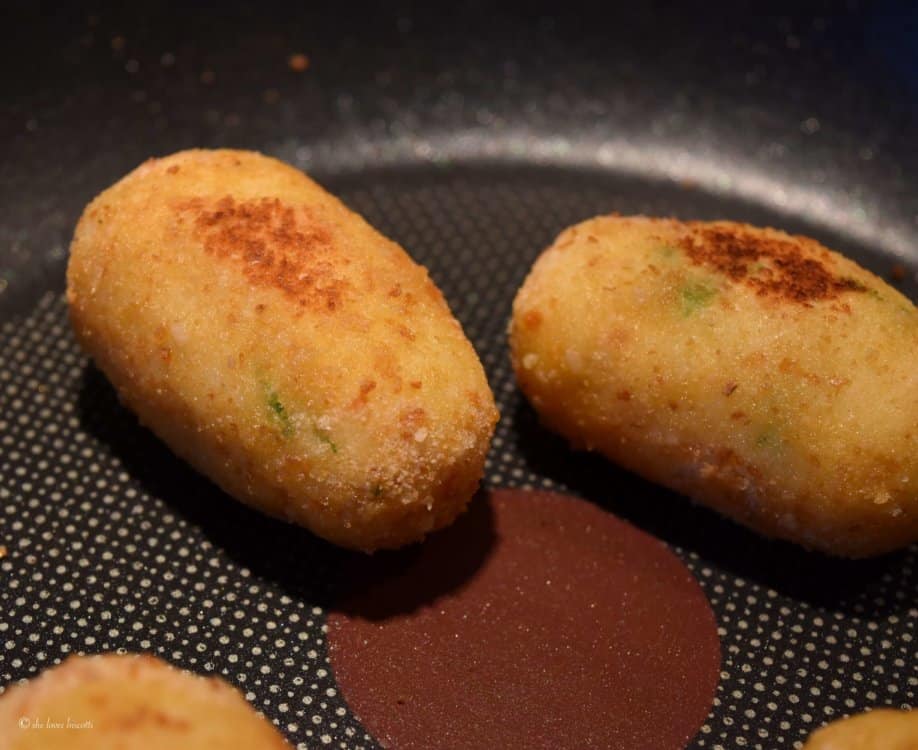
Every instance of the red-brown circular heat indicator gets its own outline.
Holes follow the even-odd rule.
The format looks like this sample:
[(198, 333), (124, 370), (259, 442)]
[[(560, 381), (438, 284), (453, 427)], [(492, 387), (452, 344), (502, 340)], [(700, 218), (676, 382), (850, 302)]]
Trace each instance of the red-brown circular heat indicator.
[(422, 545), (398, 554), (376, 555), (356, 578), (363, 583), (328, 617), (331, 663), (346, 701), (371, 733), (394, 750), (484, 749), (503, 748), (673, 750), (685, 747), (708, 715), (719, 674), (720, 651), (714, 616), (702, 591), (683, 563), (662, 543), (588, 502), (552, 493), (503, 490), (477, 500), (463, 518)]

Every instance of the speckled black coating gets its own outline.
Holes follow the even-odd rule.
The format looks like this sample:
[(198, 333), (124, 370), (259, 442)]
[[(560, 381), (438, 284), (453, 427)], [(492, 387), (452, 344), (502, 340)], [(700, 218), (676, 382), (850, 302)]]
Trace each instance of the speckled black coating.
[[(490, 454), (485, 484), (556, 488), (591, 499), (671, 544), (697, 575), (720, 620), (724, 670), (715, 705), (693, 748), (791, 748), (825, 720), (872, 705), (915, 706), (918, 689), (918, 562), (915, 548), (870, 562), (835, 561), (762, 539), (594, 457), (574, 453), (540, 427), (514, 386), (504, 335), (512, 298), (536, 254), (567, 224), (607, 211), (743, 220), (808, 233), (886, 277), (901, 263), (900, 290), (918, 300), (917, 53), (910, 47), (906, 3), (838, 10), (838, 4), (651, 6), (602, 12), (584, 5), (466, 6), (442, 10), (404, 5), (371, 12), (345, 6), (315, 10), (266, 1), (246, 10), (231, 2), (182, 12), (166, 3), (140, 2), (127, 9), (14, 6), (4, 30), (0, 132), (0, 546), (0, 686), (43, 670), (71, 651), (148, 650), (196, 671), (222, 674), (303, 747), (374, 747), (335, 689), (321, 627), (349, 557), (297, 529), (264, 518), (224, 497), (139, 427), (71, 339), (61, 295), (67, 246), (78, 214), (91, 197), (147, 157), (193, 146), (256, 148), (306, 169), (430, 268), (484, 361), (503, 416)], [(307, 71), (290, 71), (286, 57), (300, 51), (311, 58)]]

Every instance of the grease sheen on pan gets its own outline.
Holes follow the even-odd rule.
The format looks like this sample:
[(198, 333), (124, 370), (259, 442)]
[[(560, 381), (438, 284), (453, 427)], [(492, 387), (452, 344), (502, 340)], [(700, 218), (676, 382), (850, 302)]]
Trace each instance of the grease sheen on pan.
[(479, 359), (424, 268), (303, 173), (280, 162), (252, 152), (194, 150), (148, 161), (98, 197), (84, 211), (71, 246), (67, 292), (73, 326), (79, 341), (118, 390), (121, 399), (177, 453), (235, 497), (270, 514), (295, 522), (340, 545), (367, 550), (403, 545), (453, 521), (476, 490), (497, 412)]
[(853, 262), (807, 238), (730, 222), (705, 223), (608, 216), (587, 221), (564, 231), (535, 264), (515, 300), (510, 333), (513, 361), (519, 384), (544, 421), (578, 447), (598, 451), (635, 472), (685, 494), (766, 535), (783, 538), (836, 555), (859, 557), (882, 553), (918, 540), (918, 311), (906, 297)]
[(152, 656), (107, 654), (92, 656), (73, 656), (24, 684), (9, 687), (0, 698), (0, 747), (4, 750), (164, 750), (169, 747), (190, 750), (223, 750), (227, 748), (257, 748), (261, 750), (286, 750), (290, 748), (270, 722), (254, 710), (235, 689), (219, 678), (207, 678), (180, 671)]

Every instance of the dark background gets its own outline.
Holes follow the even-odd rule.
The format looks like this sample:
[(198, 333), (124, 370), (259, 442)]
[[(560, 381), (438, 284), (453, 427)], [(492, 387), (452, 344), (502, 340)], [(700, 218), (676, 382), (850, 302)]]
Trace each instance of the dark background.
[[(302, 747), (372, 747), (326, 671), (321, 627), (343, 556), (304, 532), (265, 518), (227, 499), (140, 428), (72, 342), (60, 296), (68, 244), (79, 212), (93, 196), (146, 158), (190, 147), (230, 146), (263, 150), (309, 171), (427, 265), (480, 353), (503, 414), (484, 478), (486, 486), (547, 487), (587, 497), (667, 542), (698, 576), (721, 625), (724, 673), (711, 716), (692, 747), (791, 747), (828, 718), (876, 705), (916, 705), (917, 549), (862, 563), (831, 560), (763, 540), (593, 457), (575, 454), (542, 430), (514, 387), (503, 337), (511, 298), (536, 254), (565, 225), (607, 210), (745, 220), (805, 232), (852, 256), (918, 299), (918, 126), (918, 52), (915, 7), (906, 3), (566, 3), (384, 4), (289, 4), (257, 3), (6, 4), (0, 30), (0, 540), (11, 552), (0, 564), (0, 684), (32, 675), (73, 650), (148, 650), (193, 670), (223, 674)], [(291, 71), (287, 58), (300, 52), (310, 59), (306, 71)]]
[[(602, 144), (611, 149), (604, 166), (699, 182), (707, 190), (730, 191), (793, 213), (801, 209), (799, 195), (776, 195), (772, 182), (825, 194), (827, 206), (805, 208), (826, 224), (840, 225), (889, 252), (906, 253), (915, 225), (915, 108), (918, 67), (914, 3), (549, 3), (369, 4), (130, 2), (126, 3), (13, 3), (4, 9), (0, 111), (0, 274), (12, 291), (59, 264), (79, 210), (96, 192), (147, 157), (193, 146), (233, 146), (266, 150), (308, 168), (320, 178), (359, 166), (485, 159), (595, 165)], [(297, 52), (307, 54), (311, 66), (302, 74), (291, 73), (286, 58)], [(566, 151), (551, 139), (564, 136)]]

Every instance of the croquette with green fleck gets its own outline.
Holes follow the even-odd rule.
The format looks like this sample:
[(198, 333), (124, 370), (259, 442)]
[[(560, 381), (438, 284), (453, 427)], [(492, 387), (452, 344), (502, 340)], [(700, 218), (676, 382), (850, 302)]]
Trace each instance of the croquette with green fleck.
[(477, 489), (497, 415), (491, 391), (475, 351), (424, 268), (302, 172), (254, 152), (193, 150), (146, 162), (95, 199), (83, 213), (72, 244), (67, 277), (67, 296), (75, 335), (127, 404), (170, 448), (236, 498), (267, 513), (301, 525), (336, 544), (368, 551), (402, 546), (454, 521)]
[(913, 303), (878, 277), (812, 239), (731, 222), (691, 222), (607, 215), (567, 228), (536, 262), (515, 300), (509, 337), (517, 381), (545, 424), (562, 434), (576, 447), (599, 452), (627, 468), (682, 493), (766, 535), (839, 556), (860, 557), (879, 554), (918, 541), (918, 312)]

